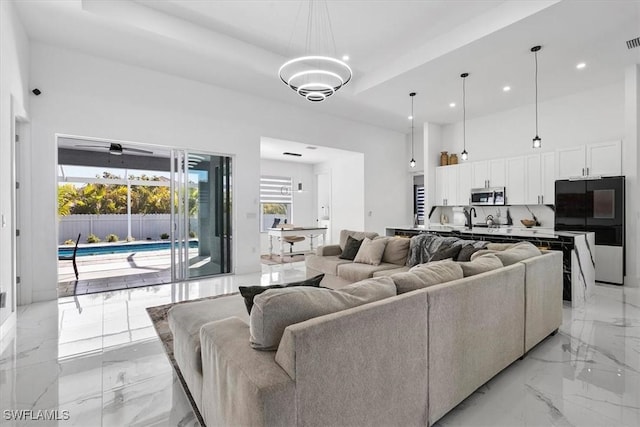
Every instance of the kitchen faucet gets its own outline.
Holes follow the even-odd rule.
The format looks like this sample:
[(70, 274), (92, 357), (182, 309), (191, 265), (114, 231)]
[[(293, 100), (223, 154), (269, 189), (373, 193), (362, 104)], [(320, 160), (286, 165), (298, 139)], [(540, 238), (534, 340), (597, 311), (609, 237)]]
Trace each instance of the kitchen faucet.
[(473, 227), (471, 216), (471, 212), (473, 212), (473, 216), (474, 218), (477, 217), (476, 211), (474, 207), (471, 207), (469, 210), (465, 209), (463, 209), (463, 211), (465, 215), (467, 224), (465, 225), (470, 229), (474, 228)]

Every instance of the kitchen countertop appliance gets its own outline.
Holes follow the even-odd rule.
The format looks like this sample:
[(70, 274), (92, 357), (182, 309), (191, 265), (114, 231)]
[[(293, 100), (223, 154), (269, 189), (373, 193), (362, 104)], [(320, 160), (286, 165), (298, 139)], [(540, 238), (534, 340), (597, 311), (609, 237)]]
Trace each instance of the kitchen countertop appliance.
[(595, 248), (592, 248), (592, 256), (595, 261), (596, 281), (619, 285), (623, 285), (625, 269), (625, 176), (577, 180), (559, 180), (555, 182), (555, 230), (566, 231), (595, 231)]

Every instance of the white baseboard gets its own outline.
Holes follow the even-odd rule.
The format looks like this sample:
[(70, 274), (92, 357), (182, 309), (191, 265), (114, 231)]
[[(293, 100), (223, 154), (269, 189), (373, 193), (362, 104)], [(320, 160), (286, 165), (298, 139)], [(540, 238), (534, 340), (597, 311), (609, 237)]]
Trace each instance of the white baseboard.
[(638, 277), (625, 276), (624, 279), (624, 286), (633, 287), (640, 287), (640, 278)]

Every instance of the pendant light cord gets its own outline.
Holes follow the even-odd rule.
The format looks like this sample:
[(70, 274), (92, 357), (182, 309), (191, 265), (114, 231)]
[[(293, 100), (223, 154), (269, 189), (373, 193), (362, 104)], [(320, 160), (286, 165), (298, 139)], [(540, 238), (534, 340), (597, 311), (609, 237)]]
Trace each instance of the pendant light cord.
[(537, 55), (537, 51), (534, 52), (535, 64), (535, 120), (536, 132), (536, 136), (538, 136), (538, 68)]
[(465, 85), (466, 77), (463, 77), (463, 151), (466, 151), (466, 94)]
[(414, 95), (411, 95), (411, 104), (412, 102), (411, 109), (411, 120), (412, 148), (412, 159), (414, 159), (414, 97), (415, 93)]

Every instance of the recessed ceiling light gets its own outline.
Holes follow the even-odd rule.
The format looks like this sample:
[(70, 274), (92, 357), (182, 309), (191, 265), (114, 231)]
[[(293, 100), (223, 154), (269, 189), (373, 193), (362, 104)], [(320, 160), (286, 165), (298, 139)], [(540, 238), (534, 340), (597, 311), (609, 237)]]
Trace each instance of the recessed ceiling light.
[(342, 58), (343, 61), (348, 61), (350, 59), (349, 55), (343, 55)]
[(511, 90), (511, 87), (509, 86), (504, 86), (503, 89), (504, 92), (507, 92)]
[(409, 120), (412, 120), (413, 118), (412, 114), (411, 116), (410, 114), (408, 117)]
[(582, 69), (586, 67), (586, 63), (582, 62), (580, 64), (579, 62), (576, 66), (577, 69)]
[(449, 104), (449, 107), (454, 108), (456, 105), (456, 103), (452, 102)]

